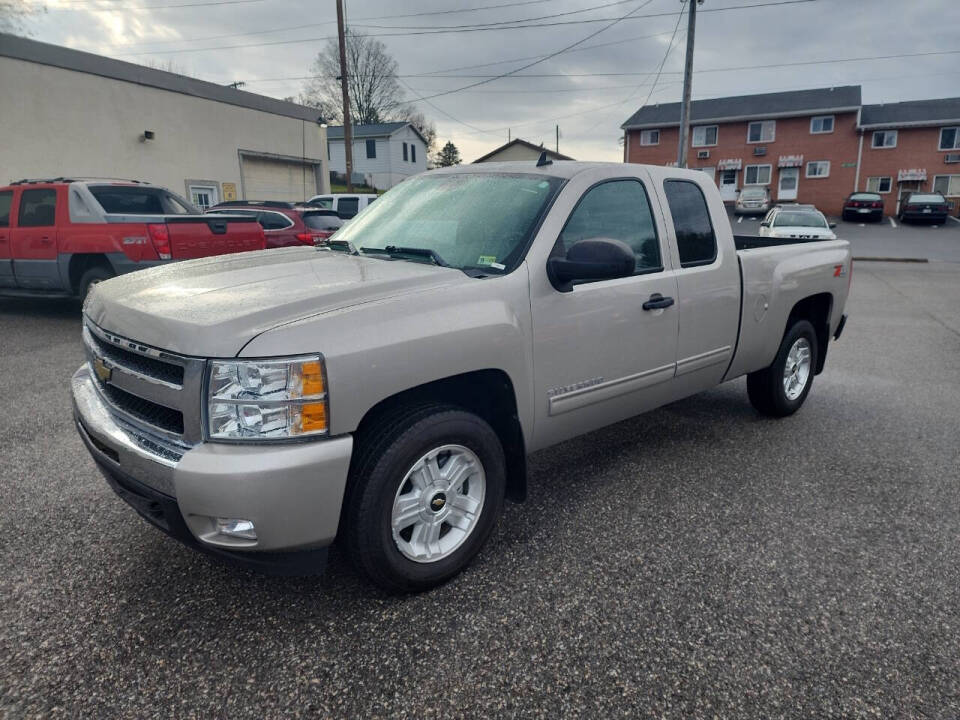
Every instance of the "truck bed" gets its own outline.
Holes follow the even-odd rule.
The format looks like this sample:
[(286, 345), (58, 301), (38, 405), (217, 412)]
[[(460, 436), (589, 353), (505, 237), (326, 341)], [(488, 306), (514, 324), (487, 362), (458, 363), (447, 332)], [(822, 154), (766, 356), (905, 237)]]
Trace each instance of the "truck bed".
[(794, 244), (817, 242), (825, 242), (824, 240), (812, 239), (778, 238), (747, 235), (740, 235), (734, 234), (734, 242), (737, 250), (746, 250)]

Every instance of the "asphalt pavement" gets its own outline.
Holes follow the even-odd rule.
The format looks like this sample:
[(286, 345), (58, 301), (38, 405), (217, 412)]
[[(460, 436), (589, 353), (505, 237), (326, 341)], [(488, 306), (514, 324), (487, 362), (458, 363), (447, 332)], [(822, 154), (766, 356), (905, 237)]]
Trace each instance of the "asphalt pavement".
[(143, 522), (106, 487), (72, 427), (67, 380), (82, 358), (76, 304), (0, 300), (0, 716), (13, 718), (544, 717), (957, 717), (960, 713), (960, 449), (960, 265), (861, 263), (855, 267), (847, 328), (799, 414), (781, 421), (762, 419), (751, 409), (741, 380), (532, 456), (529, 501), (510, 505), (489, 544), (464, 574), (433, 592), (409, 597), (386, 597), (360, 579), (335, 549), (325, 578), (274, 578), (225, 567), (178, 545)]

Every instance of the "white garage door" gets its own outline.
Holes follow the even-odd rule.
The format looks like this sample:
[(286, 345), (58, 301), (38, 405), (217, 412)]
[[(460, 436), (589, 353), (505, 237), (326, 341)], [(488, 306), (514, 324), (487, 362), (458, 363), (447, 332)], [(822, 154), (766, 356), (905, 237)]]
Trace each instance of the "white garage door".
[(257, 200), (304, 201), (318, 193), (316, 178), (316, 164), (293, 161), (243, 156), (242, 161), (243, 191), (246, 199)]

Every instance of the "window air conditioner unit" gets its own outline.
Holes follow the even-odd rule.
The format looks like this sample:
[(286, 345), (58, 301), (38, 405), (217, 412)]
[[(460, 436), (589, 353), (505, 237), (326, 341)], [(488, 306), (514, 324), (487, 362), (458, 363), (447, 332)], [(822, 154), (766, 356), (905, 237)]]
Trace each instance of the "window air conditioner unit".
[(755, 146), (753, 150), (753, 155), (758, 156), (765, 156), (768, 149), (764, 146)]
[(706, 159), (710, 157), (710, 151), (708, 150), (700, 150), (697, 155), (698, 159)]
[(945, 155), (945, 163), (960, 163), (960, 153), (953, 153)]

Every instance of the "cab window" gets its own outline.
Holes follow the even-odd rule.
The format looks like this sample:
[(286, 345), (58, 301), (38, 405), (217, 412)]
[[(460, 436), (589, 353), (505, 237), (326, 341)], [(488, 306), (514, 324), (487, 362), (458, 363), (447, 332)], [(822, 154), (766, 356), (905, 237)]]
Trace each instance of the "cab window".
[(56, 189), (28, 189), (21, 194), (18, 222), (19, 227), (43, 227), (55, 225)]
[(13, 191), (0, 192), (0, 227), (8, 227), (13, 194)]
[(591, 188), (581, 199), (567, 221), (559, 237), (555, 253), (564, 254), (577, 241), (594, 238), (609, 238), (623, 241), (633, 250), (636, 262), (634, 274), (655, 272), (663, 269), (659, 243), (649, 201), (644, 187), (640, 181), (630, 179), (604, 182)]
[(705, 197), (697, 183), (685, 180), (668, 180), (663, 184), (673, 222), (681, 267), (693, 267), (712, 263), (717, 258), (717, 245)]

